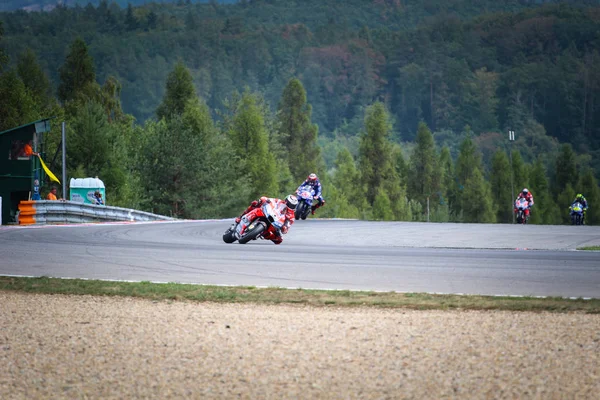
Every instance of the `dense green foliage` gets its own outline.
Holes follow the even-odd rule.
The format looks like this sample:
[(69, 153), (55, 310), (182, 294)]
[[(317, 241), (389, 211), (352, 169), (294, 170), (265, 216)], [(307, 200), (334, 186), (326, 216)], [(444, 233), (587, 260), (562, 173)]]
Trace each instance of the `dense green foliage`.
[[(600, 8), (599, 1), (453, 1), (381, 0), (318, 1), (252, 0), (230, 5), (189, 1), (143, 5), (101, 2), (96, 6), (57, 7), (45, 13), (0, 12), (0, 131), (50, 115), (67, 121), (69, 150), (68, 176), (101, 176), (106, 182), (109, 203), (189, 218), (234, 216), (256, 195), (282, 196), (293, 191), (309, 172), (319, 172), (328, 204), (319, 210), (321, 216), (388, 220), (496, 222), (512, 221), (511, 198), (527, 185), (536, 197), (532, 223), (568, 223), (568, 205), (576, 191), (586, 193), (593, 208), (599, 192), (597, 178), (600, 172)], [(46, 157), (54, 161), (60, 144), (56, 123), (46, 141)], [(600, 223), (600, 214), (589, 210), (587, 223)], [(504, 132), (515, 129), (517, 139), (509, 144)]]

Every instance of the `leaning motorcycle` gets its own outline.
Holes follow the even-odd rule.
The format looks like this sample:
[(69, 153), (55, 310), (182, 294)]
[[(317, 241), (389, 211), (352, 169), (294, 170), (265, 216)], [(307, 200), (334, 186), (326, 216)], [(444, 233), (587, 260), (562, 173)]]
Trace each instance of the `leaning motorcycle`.
[(223, 241), (226, 243), (232, 243), (237, 240), (239, 244), (244, 244), (250, 241), (263, 237), (269, 233), (274, 234), (280, 231), (285, 222), (286, 216), (277, 206), (277, 204), (266, 200), (261, 206), (249, 212), (241, 217), (239, 223), (234, 223), (223, 235)]
[(571, 221), (573, 225), (583, 225), (584, 217), (583, 212), (584, 214), (583, 205), (579, 202), (574, 202), (570, 207), (570, 211)]
[(528, 219), (526, 214), (525, 212), (529, 207), (529, 202), (524, 198), (520, 198), (515, 201), (516, 219), (517, 223), (522, 224), (526, 224)]
[(295, 219), (298, 220), (300, 219), (305, 220), (308, 216), (311, 210), (312, 204), (314, 197), (315, 193), (313, 187), (309, 185), (300, 186), (296, 192), (298, 200), (298, 204), (295, 210)]

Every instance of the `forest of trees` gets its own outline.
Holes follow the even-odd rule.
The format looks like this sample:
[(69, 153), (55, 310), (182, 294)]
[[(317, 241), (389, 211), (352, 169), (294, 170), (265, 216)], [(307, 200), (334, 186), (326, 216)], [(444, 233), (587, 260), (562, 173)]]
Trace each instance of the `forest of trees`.
[[(185, 218), (232, 217), (259, 195), (282, 196), (294, 190), (310, 171), (319, 173), (328, 205), (319, 210), (319, 216), (379, 220), (485, 222), (511, 223), (513, 194), (528, 186), (536, 199), (531, 222), (542, 224), (569, 223), (568, 207), (577, 192), (584, 193), (591, 205), (585, 222), (600, 223), (598, 177), (600, 170), (600, 8), (597, 1), (566, 2), (518, 1), (446, 1), (350, 0), (341, 8), (332, 1), (255, 0), (232, 5), (180, 3), (121, 8), (115, 3), (100, 2), (98, 7), (59, 7), (44, 13), (0, 12), (0, 131), (48, 116), (67, 122), (68, 177), (100, 176), (107, 185), (107, 203)], [(45, 159), (58, 169), (59, 126), (56, 122), (47, 138)], [(507, 130), (516, 131), (516, 141), (508, 142)]]

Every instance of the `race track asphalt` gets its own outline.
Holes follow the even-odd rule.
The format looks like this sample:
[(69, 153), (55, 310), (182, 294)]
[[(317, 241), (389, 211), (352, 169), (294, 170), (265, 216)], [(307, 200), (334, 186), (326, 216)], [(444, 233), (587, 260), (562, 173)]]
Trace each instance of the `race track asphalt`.
[(0, 227), (0, 275), (32, 276), (188, 283), (317, 289), (334, 289), (471, 294), (600, 298), (600, 251), (574, 251), (577, 247), (600, 245), (600, 227), (428, 223), (384, 222), (310, 219), (296, 222), (280, 246), (261, 240), (245, 244), (225, 244), (220, 237), (232, 220), (187, 221), (168, 223), (120, 223), (58, 226)]

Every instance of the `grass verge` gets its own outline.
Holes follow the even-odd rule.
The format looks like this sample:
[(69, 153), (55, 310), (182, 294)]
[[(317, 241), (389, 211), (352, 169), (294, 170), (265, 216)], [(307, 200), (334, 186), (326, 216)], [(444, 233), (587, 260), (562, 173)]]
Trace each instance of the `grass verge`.
[(578, 250), (600, 250), (600, 246), (588, 246), (584, 247), (580, 247), (576, 249)]
[(581, 299), (482, 296), (474, 295), (442, 295), (418, 293), (373, 292), (340, 290), (335, 291), (295, 289), (245, 287), (230, 287), (171, 283), (159, 283), (141, 282), (137, 283), (94, 280), (64, 279), (43, 277), (37, 278), (5, 277), (0, 276), (0, 290), (44, 294), (87, 295), (102, 296), (125, 296), (156, 300), (174, 300), (204, 302), (273, 304), (300, 304), (325, 307), (364, 307), (425, 309), (443, 309), (534, 311), (600, 313), (600, 299), (585, 300)]

